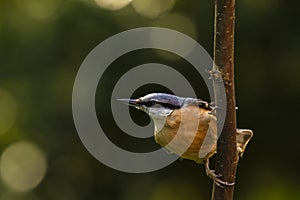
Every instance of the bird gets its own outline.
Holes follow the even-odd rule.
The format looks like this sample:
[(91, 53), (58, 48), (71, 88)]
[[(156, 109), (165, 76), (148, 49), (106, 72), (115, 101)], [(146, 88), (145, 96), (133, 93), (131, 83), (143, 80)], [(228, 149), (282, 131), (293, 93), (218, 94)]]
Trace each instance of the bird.
[[(180, 97), (175, 95), (164, 93), (151, 93), (135, 99), (117, 99), (126, 104), (144, 112), (150, 116), (154, 123), (154, 137), (155, 141), (169, 152), (176, 154), (182, 158), (195, 161), (197, 163), (204, 164), (207, 175), (214, 180), (215, 183), (220, 186), (227, 186), (234, 185), (234, 183), (227, 182), (220, 179), (220, 175), (216, 174), (214, 170), (210, 169), (209, 164), (209, 160), (217, 151), (217, 120), (214, 107), (206, 101), (200, 99), (188, 97)], [(249, 129), (237, 129), (236, 133), (237, 143), (237, 150), (242, 157), (248, 143), (253, 136), (253, 132)]]

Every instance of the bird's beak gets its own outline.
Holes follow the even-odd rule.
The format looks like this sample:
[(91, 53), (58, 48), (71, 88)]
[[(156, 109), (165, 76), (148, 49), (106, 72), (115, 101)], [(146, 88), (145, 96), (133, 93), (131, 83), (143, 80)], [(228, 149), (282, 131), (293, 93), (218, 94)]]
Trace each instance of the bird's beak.
[(135, 107), (140, 107), (140, 106), (137, 101), (136, 99), (116, 99), (119, 101), (127, 105)]

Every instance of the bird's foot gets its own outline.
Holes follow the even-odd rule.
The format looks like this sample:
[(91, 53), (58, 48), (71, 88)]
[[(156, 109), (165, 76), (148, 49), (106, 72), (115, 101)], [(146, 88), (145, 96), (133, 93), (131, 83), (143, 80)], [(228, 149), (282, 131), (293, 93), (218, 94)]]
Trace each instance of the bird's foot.
[(219, 178), (223, 175), (216, 174), (215, 171), (216, 170), (212, 170), (209, 168), (209, 164), (208, 159), (205, 164), (206, 173), (208, 177), (209, 177), (213, 180), (216, 185), (222, 188), (224, 188), (224, 186), (232, 186), (236, 183), (234, 182), (230, 182), (232, 183), (225, 181), (224, 181)]

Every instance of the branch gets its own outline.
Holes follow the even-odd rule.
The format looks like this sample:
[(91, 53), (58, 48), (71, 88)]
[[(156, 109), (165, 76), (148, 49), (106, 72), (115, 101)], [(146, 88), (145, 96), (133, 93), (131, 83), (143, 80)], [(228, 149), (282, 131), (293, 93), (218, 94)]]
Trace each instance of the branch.
[[(219, 74), (223, 79), (226, 93), (226, 97), (221, 97), (219, 92), (215, 89), (215, 97), (216, 105), (221, 108), (217, 112), (222, 112), (222, 106), (224, 102), (220, 102), (221, 100), (226, 98), (226, 113), (223, 111), (226, 117), (222, 133), (218, 139), (217, 148), (216, 167), (215, 165), (216, 173), (222, 175), (221, 179), (228, 182), (235, 182), (236, 171), (238, 162), (238, 157), (236, 145), (236, 105), (235, 100), (234, 77), (234, 33), (235, 11), (235, 0), (215, 0), (214, 40), (214, 64), (213, 71), (220, 72)], [(229, 200), (233, 199), (234, 186), (225, 186), (222, 188), (214, 184), (212, 198), (214, 200)], [(214, 85), (218, 84), (218, 82), (214, 80)], [(223, 127), (218, 127), (219, 131)]]

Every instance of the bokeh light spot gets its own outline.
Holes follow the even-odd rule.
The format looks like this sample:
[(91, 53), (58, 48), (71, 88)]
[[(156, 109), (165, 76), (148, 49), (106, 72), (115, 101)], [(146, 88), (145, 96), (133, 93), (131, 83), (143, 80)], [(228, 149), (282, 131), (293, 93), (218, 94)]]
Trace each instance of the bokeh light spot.
[(6, 132), (11, 128), (15, 121), (17, 112), (17, 104), (14, 98), (8, 91), (1, 89), (0, 90), (0, 135)]
[[(185, 16), (180, 14), (169, 14), (167, 15), (162, 17), (155, 21), (152, 26), (157, 27), (162, 27), (172, 29), (178, 31), (187, 35), (191, 37), (196, 40), (197, 40), (197, 31), (195, 23), (192, 20)], [(175, 38), (170, 37), (168, 41), (163, 41), (168, 43), (168, 45), (174, 45), (179, 46), (176, 48), (180, 48), (186, 52), (185, 55), (187, 55), (191, 52), (192, 52), (196, 44), (196, 43), (193, 45), (189, 45), (183, 42), (178, 40)], [(180, 57), (165, 52), (159, 51), (154, 49), (155, 52), (161, 57), (166, 59), (173, 60), (180, 59)], [(157, 42), (155, 38), (161, 38), (159, 37), (161, 36), (152, 34), (151, 36), (150, 34), (150, 41), (155, 44)]]
[(174, 5), (176, 1), (174, 0), (133, 0), (132, 5), (136, 12), (145, 17), (150, 18), (156, 18), (165, 13), (171, 10)]
[(45, 174), (46, 170), (46, 161), (45, 156), (41, 150), (34, 144), (30, 142), (25, 141), (21, 141), (12, 144), (5, 149), (1, 156), (0, 163), (0, 174), (3, 181), (5, 183), (12, 189), (16, 191), (26, 191), (35, 188), (42, 180)]
[(100, 6), (102, 8), (109, 10), (118, 10), (123, 8), (129, 4), (133, 0), (94, 0), (98, 6)]
[(26, 13), (28, 15), (33, 18), (42, 20), (44, 19), (48, 19), (54, 17), (57, 10), (61, 1), (62, 0), (42, 0), (44, 1), (38, 0), (17, 0), (16, 2), (19, 9)]

